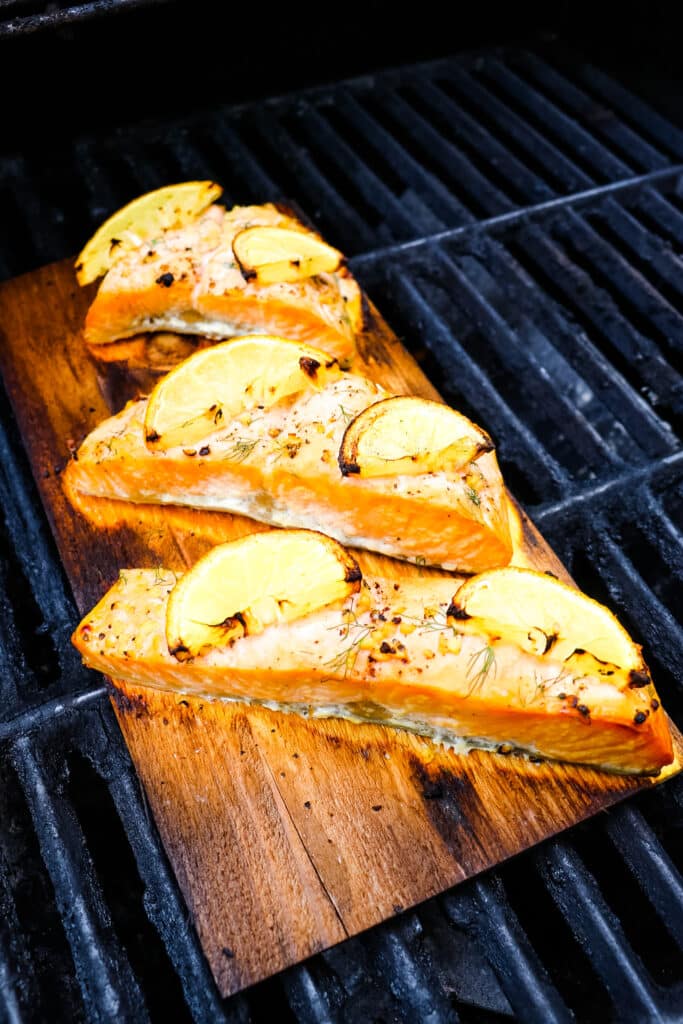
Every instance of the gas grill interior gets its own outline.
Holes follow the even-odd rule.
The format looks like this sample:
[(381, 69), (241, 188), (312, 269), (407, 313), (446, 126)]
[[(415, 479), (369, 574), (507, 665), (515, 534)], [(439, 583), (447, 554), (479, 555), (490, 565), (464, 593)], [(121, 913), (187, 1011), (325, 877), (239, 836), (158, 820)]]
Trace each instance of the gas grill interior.
[[(207, 98), (178, 115), (171, 80), (156, 63), (152, 87), (166, 92), (125, 123), (51, 125), (48, 149), (22, 124), (0, 147), (0, 278), (74, 254), (104, 216), (139, 193), (171, 181), (207, 177), (223, 183), (226, 203), (288, 199), (350, 256), (354, 274), (446, 399), (493, 434), (508, 484), (584, 589), (613, 608), (644, 649), (663, 702), (682, 727), (683, 456), (681, 451), (683, 312), (683, 131), (645, 94), (559, 44), (536, 41), (395, 64), (348, 79), (330, 56), (334, 82), (284, 89), (284, 98), (264, 99), (241, 83), (238, 102)], [(82, 668), (67, 638), (78, 619), (5, 395), (0, 427), (0, 1021), (140, 1021), (427, 1022), (670, 1022), (683, 1015), (683, 780), (680, 776), (466, 884), (226, 1001), (218, 996), (99, 678)], [(0, 46), (10, 47), (22, 21), (46, 8), (11, 0), (0, 13)], [(74, 33), (73, 17), (53, 30)], [(106, 79), (113, 89), (126, 61)], [(50, 47), (43, 34), (34, 52)]]

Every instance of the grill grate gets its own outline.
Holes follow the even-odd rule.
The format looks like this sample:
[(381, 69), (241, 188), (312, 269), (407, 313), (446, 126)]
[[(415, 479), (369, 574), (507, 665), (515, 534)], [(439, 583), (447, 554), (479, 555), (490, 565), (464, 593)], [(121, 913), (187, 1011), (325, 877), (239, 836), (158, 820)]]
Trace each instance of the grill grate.
[[(360, 281), (448, 399), (500, 438), (500, 460), (509, 483), (585, 590), (610, 603), (643, 645), (666, 706), (683, 725), (683, 697), (677, 678), (683, 652), (680, 599), (683, 532), (683, 455), (675, 429), (681, 425), (681, 284), (683, 135), (598, 70), (526, 52), (505, 52), (404, 68), (275, 100), (122, 129), (113, 139), (92, 135), (57, 147), (47, 169), (38, 151), (0, 157), (4, 236), (0, 250), (0, 275), (8, 276), (75, 251), (103, 216), (139, 192), (177, 178), (212, 176), (225, 184), (228, 203), (284, 196), (300, 204), (330, 240), (350, 253)], [(441, 1023), (672, 1021), (683, 1003), (683, 785), (680, 778), (400, 917), (227, 1001), (219, 1000), (100, 681), (80, 667), (68, 639), (76, 614), (6, 401), (0, 403), (0, 497), (5, 522), (0, 547), (0, 745), (0, 983), (6, 1020), (177, 1020), (255, 1022), (270, 1019), (275, 1005), (284, 1021), (419, 1020)]]
[(79, 4), (60, 1), (47, 3), (30, 0), (3, 0), (0, 16), (0, 39), (29, 35), (44, 30), (54, 30), (96, 19), (109, 14), (117, 14), (123, 10), (130, 10), (152, 4), (165, 2), (165, 0), (92, 0)]

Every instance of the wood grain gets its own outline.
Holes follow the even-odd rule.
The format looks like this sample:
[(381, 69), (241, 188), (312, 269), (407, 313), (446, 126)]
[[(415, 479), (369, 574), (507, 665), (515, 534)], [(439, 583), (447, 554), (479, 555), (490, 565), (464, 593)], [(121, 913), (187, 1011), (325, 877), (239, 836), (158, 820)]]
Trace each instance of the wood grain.
[[(234, 704), (215, 703), (121, 685), (111, 692), (116, 714), (220, 991), (230, 994), (436, 894), (677, 771), (683, 747), (676, 733), (677, 763), (657, 780), (612, 775), (590, 769), (475, 752), (460, 756), (404, 732), (334, 720), (314, 721)], [(260, 528), (254, 522), (224, 514), (93, 500), (74, 506), (61, 486), (61, 470), (84, 435), (146, 382), (142, 375), (123, 363), (96, 362), (85, 349), (80, 330), (92, 292), (78, 289), (69, 262), (52, 265), (0, 286), (1, 359), (3, 372), (38, 485), (80, 611), (87, 611), (125, 567), (160, 565), (182, 570), (213, 544)], [(395, 392), (439, 397), (375, 309), (360, 347), (364, 371)], [(567, 573), (527, 517), (512, 513), (517, 542), (514, 562)], [(367, 571), (402, 577), (425, 571), (363, 551), (358, 559)]]

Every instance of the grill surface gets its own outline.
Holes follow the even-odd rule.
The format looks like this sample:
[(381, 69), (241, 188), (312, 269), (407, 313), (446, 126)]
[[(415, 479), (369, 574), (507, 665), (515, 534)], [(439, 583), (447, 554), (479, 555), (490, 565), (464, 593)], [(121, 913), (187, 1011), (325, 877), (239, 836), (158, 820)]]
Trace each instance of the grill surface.
[[(676, 431), (681, 419), (683, 135), (594, 68), (516, 51), (431, 62), (275, 100), (78, 139), (52, 152), (49, 167), (32, 151), (0, 158), (3, 223), (0, 276), (12, 275), (74, 252), (105, 215), (137, 193), (175, 179), (210, 176), (224, 183), (228, 203), (283, 197), (296, 201), (330, 240), (347, 251), (361, 283), (447, 398), (493, 433), (507, 480), (582, 587), (613, 607), (643, 646), (665, 705), (683, 726), (681, 577), (683, 534), (683, 457)], [(530, 1022), (680, 1021), (683, 1002), (683, 782), (680, 777), (483, 876), (226, 1002), (216, 992), (99, 679), (81, 667), (67, 639), (77, 617), (5, 399), (0, 420), (0, 488), (5, 530), (0, 539), (0, 984), (6, 1021), (269, 1020), (276, 1005), (283, 1021)]]

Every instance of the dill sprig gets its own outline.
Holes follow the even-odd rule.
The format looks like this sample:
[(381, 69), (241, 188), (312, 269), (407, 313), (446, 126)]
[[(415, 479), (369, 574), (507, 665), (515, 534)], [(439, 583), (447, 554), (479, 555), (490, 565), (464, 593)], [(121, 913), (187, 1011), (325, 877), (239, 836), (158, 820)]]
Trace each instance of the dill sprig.
[(237, 437), (232, 446), (226, 453), (224, 459), (237, 462), (243, 462), (249, 457), (259, 442), (259, 438), (241, 438)]
[(545, 692), (548, 687), (562, 683), (571, 682), (573, 678), (572, 673), (563, 667), (555, 676), (544, 679), (540, 678), (534, 671), (534, 686), (530, 696), (526, 696), (522, 691), (521, 682), (518, 692), (518, 696), (522, 707), (526, 707), (538, 700)]
[(468, 697), (477, 690), (481, 688), (492, 671), (494, 679), (497, 671), (495, 649), (491, 644), (485, 644), (482, 648), (470, 655), (467, 668), (466, 677), (470, 683), (470, 687), (466, 695)]
[(454, 636), (458, 636), (458, 631), (454, 625), (448, 622), (447, 614), (445, 609), (438, 609), (427, 616), (420, 618), (403, 614), (401, 615), (402, 620), (417, 625), (419, 634), (438, 632), (452, 633)]
[[(359, 621), (353, 610), (344, 611), (344, 618), (341, 627), (341, 639), (346, 640), (350, 638), (350, 643), (324, 664), (336, 674), (341, 674), (344, 680), (355, 665), (360, 649), (360, 644), (376, 629), (376, 624)], [(340, 629), (338, 625), (327, 628), (336, 630)]]

